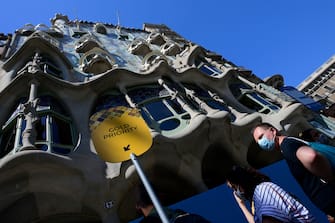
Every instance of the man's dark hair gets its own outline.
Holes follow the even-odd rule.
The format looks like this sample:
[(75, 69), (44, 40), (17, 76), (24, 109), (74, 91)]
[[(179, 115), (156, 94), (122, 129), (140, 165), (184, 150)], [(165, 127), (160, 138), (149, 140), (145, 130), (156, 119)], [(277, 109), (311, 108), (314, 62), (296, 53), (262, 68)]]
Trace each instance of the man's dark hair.
[[(255, 129), (259, 127), (265, 130), (270, 129), (268, 128), (273, 128), (277, 130), (277, 129), (277, 128), (272, 125), (272, 124), (265, 122), (258, 124), (252, 128), (251, 133), (252, 134), (254, 133)], [(278, 133), (279, 135), (279, 132), (277, 131)]]

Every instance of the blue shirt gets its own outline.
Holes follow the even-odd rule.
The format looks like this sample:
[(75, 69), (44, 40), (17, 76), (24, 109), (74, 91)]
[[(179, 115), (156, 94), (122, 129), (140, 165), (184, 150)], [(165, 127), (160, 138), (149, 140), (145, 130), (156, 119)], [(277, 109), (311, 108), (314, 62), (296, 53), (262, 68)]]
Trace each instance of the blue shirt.
[(254, 206), (255, 210), (254, 217), (256, 223), (261, 223), (263, 216), (267, 216), (272, 217), (280, 221), (290, 223), (288, 222), (301, 223), (315, 223), (317, 222), (308, 209), (297, 200), (279, 186), (271, 182), (264, 182), (256, 186), (253, 197)]
[(296, 155), (297, 150), (302, 146), (307, 145), (300, 141), (290, 137), (286, 137), (281, 144), (280, 148), (282, 152), (284, 158), (289, 168), (291, 173), (296, 180), (309, 198), (318, 208), (327, 214), (334, 216), (335, 214), (335, 186), (328, 184), (323, 183), (320, 178), (314, 175), (305, 168)]

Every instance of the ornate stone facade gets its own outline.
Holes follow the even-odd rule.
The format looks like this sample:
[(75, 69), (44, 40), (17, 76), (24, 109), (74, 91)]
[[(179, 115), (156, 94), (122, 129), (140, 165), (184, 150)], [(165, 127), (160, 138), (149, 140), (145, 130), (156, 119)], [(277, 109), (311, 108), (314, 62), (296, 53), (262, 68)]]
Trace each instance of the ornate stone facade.
[(18, 223), (25, 222), (91, 222), (126, 222), (137, 217), (135, 209), (134, 188), (140, 181), (131, 160), (118, 163), (103, 162), (97, 154), (90, 133), (90, 117), (99, 111), (117, 106), (125, 106), (139, 109), (150, 130), (153, 140), (152, 148), (137, 158), (152, 184), (164, 190), (169, 194), (167, 204), (174, 203), (224, 183), (227, 170), (234, 164), (250, 165), (259, 168), (280, 160), (279, 152), (262, 152), (253, 141), (250, 132), (253, 126), (260, 122), (271, 122), (282, 131), (294, 135), (311, 126), (310, 121), (318, 121), (319, 116), (276, 89), (260, 79), (250, 71), (235, 64), (219, 55), (185, 39), (164, 25), (145, 24), (143, 30), (127, 28), (108, 24), (69, 20), (67, 16), (58, 14), (51, 20), (51, 25), (26, 25), (11, 35), (0, 35), (0, 122), (1, 126), (0, 157), (0, 219)]

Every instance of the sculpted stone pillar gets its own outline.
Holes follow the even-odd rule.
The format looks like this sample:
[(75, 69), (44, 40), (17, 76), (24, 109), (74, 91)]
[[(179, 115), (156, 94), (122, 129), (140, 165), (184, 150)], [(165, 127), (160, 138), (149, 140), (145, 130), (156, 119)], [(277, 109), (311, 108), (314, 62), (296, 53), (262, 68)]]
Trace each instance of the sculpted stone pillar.
[(22, 134), (22, 141), (23, 145), (21, 150), (25, 150), (36, 149), (34, 145), (36, 140), (36, 131), (35, 126), (38, 119), (37, 113), (36, 109), (38, 104), (37, 92), (37, 88), (38, 84), (37, 82), (33, 80), (30, 85), (30, 90), (29, 99), (27, 103), (23, 104), (23, 113), (25, 117), (26, 123), (25, 129), (24, 130)]

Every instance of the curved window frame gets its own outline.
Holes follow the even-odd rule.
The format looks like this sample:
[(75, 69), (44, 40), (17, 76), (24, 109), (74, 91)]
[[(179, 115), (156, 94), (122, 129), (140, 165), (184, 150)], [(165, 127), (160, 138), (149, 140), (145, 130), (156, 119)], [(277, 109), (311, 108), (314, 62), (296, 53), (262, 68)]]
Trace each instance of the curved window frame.
[(202, 72), (207, 75), (211, 77), (218, 78), (222, 76), (224, 72), (215, 66), (209, 63), (206, 59), (201, 57), (197, 57), (194, 62), (195, 66)]
[[(178, 101), (176, 97), (172, 97), (167, 90), (160, 86), (156, 85), (141, 85), (143, 86), (138, 86), (128, 89), (128, 94), (130, 97), (141, 110), (142, 114), (148, 125), (158, 131), (163, 135), (167, 136), (171, 136), (175, 134), (183, 129), (190, 124), (191, 114), (184, 110)], [(136, 99), (137, 95), (141, 95), (137, 92), (143, 90), (147, 92), (149, 88), (154, 89), (153, 94), (149, 91), (145, 98), (141, 99)], [(163, 114), (161, 109), (157, 110), (157, 115), (153, 112), (155, 108), (165, 108), (167, 109), (166, 116), (162, 117)], [(178, 123), (175, 128), (170, 127), (169, 125), (174, 123)], [(132, 95), (132, 91), (136, 91), (136, 93)], [(169, 116), (167, 113), (171, 113)]]
[[(51, 106), (37, 106), (37, 115), (39, 119), (36, 123), (35, 128), (37, 135), (35, 143), (36, 150), (42, 150), (47, 152), (54, 153), (62, 155), (66, 155), (74, 151), (78, 137), (76, 131), (70, 118), (64, 115), (59, 112), (52, 109)], [(24, 115), (21, 109), (22, 103), (21, 103), (8, 120), (2, 127), (0, 137), (0, 146), (2, 145), (1, 141), (5, 133), (9, 131), (15, 131), (14, 137), (13, 148), (9, 149), (6, 149), (5, 154), (0, 154), (0, 159), (8, 154), (14, 154), (21, 151), (22, 146), (22, 134), (25, 128), (25, 123), (26, 123)], [(60, 130), (56, 131), (54, 127), (59, 126), (59, 123), (67, 125), (68, 129), (61, 129), (62, 133), (63, 134), (70, 138), (64, 139), (72, 142), (67, 144), (63, 143), (57, 142), (56, 137)], [(40, 132), (36, 129), (41, 126), (45, 128)], [(63, 132), (65, 131), (71, 135), (69, 136)], [(43, 137), (40, 137), (39, 133), (43, 134)], [(45, 124), (41, 124), (42, 121)], [(58, 122), (58, 125), (54, 124)], [(1, 150), (4, 148), (0, 148)]]
[[(143, 85), (127, 88), (127, 96), (121, 93), (112, 92), (100, 97), (111, 97), (100, 103), (96, 103), (95, 108), (95, 112), (96, 112), (113, 107), (120, 106), (126, 106), (131, 107), (135, 106), (140, 109), (141, 115), (149, 127), (165, 136), (171, 136), (182, 130), (190, 123), (191, 115), (186, 111), (182, 107), (176, 98), (171, 96), (167, 90), (161, 86), (152, 84), (150, 85)], [(113, 97), (121, 98), (121, 100), (113, 100)], [(162, 111), (161, 108), (166, 109)]]
[[(210, 107), (213, 109), (217, 109), (221, 111), (225, 111), (230, 112), (230, 111), (227, 105), (224, 103), (218, 100), (216, 100), (211, 96), (209, 92), (204, 90), (203, 88), (197, 86), (197, 85), (185, 83), (182, 83), (183, 86), (187, 89), (194, 91), (194, 93), (197, 97), (203, 101)], [(199, 106), (200, 105), (196, 106), (199, 107)]]
[(238, 89), (236, 88), (240, 89), (241, 94), (237, 95), (233, 94), (235, 97), (241, 104), (249, 109), (265, 114), (272, 114), (277, 113), (280, 109), (280, 107), (269, 101), (264, 97), (254, 90), (245, 84), (243, 83), (236, 83), (234, 84), (230, 84), (229, 87), (231, 90), (233, 85), (235, 86), (232, 88)]

